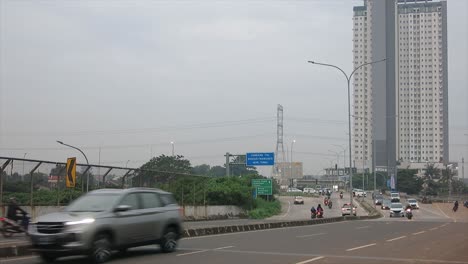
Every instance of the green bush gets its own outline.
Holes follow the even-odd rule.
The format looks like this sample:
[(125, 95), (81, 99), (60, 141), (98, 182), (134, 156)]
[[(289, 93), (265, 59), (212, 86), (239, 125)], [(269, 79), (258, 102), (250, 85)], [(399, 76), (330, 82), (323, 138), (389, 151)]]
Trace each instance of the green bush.
[(279, 201), (278, 200), (268, 201), (265, 200), (261, 198), (257, 198), (254, 203), (255, 205), (255, 209), (248, 211), (248, 214), (250, 218), (255, 219), (262, 219), (276, 215), (280, 213), (281, 211), (281, 205)]

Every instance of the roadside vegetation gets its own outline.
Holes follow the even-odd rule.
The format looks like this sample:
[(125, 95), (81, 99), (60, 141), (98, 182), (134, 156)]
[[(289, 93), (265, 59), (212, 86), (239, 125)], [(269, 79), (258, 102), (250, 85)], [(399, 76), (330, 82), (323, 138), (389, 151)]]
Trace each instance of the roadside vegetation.
[(249, 210), (248, 213), (249, 218), (254, 219), (262, 219), (270, 217), (278, 214), (281, 213), (281, 205), (279, 201), (278, 200), (268, 201), (267, 201), (262, 198), (259, 198), (255, 200), (255, 205), (253, 210)]

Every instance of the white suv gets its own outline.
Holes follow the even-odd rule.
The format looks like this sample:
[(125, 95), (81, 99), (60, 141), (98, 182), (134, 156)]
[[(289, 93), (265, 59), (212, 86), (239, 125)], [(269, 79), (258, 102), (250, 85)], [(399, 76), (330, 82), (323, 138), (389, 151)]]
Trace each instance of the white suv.
[(156, 189), (142, 188), (122, 189), (103, 189), (90, 192), (82, 196), (67, 207), (64, 211), (56, 213), (40, 216), (35, 223), (29, 225), (29, 234), (32, 244), (32, 250), (38, 253), (45, 262), (52, 262), (57, 258), (74, 255), (88, 255), (91, 263), (102, 263), (108, 260), (114, 250), (124, 251), (129, 248), (138, 246), (159, 244), (162, 252), (171, 252), (175, 250), (183, 231), (181, 209), (177, 204), (172, 194)]

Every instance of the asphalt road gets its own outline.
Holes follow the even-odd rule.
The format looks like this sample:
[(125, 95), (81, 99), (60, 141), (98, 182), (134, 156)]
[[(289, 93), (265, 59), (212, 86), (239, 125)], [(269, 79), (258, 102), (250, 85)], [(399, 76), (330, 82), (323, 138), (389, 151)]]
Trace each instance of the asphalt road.
[[(468, 264), (468, 224), (455, 222), (447, 218), (444, 222), (414, 221), (402, 218), (389, 221), (351, 221), (328, 224), (228, 234), (182, 239), (179, 250), (174, 253), (166, 254), (160, 253), (157, 247), (143, 247), (131, 250), (125, 256), (116, 256), (109, 264), (132, 263), (146, 264), (159, 263), (254, 263), (258, 264), (267, 263), (290, 263), (294, 264), (317, 263), (381, 263), (385, 264), (398, 263), (461, 263)], [(0, 263), (29, 264), (41, 262), (36, 256), (16, 259), (0, 260)], [(84, 263), (85, 259), (81, 258), (71, 258), (58, 261), (59, 263), (70, 264)]]
[[(342, 216), (341, 212), (341, 208), (344, 203), (349, 203), (349, 194), (344, 193), (344, 198), (342, 199), (339, 198), (339, 193), (333, 193), (331, 198), (333, 205), (331, 210), (326, 206), (324, 206), (324, 196), (317, 197), (303, 197), (304, 201), (304, 205), (297, 204), (296, 206), (294, 203), (294, 197), (283, 196), (279, 198), (282, 204), (282, 208), (283, 210), (281, 214), (270, 218), (267, 220), (303, 220), (310, 219), (310, 210), (312, 206), (316, 207), (319, 203), (324, 209), (324, 217), (333, 217)], [(358, 206), (357, 211), (357, 215), (363, 216), (364, 215), (368, 215), (365, 210), (355, 203)]]

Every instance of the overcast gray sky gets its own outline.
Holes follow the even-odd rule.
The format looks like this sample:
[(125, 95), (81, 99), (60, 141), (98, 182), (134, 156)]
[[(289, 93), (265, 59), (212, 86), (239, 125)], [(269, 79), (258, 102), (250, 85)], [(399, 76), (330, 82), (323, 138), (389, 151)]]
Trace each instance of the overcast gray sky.
[[(363, 2), (346, 0), (275, 1), (83, 1), (0, 0), (0, 156), (21, 157), (26, 153), (28, 158), (63, 161), (69, 156), (77, 156), (79, 164), (85, 162), (76, 151), (57, 145), (58, 140), (83, 148), (91, 163), (97, 164), (101, 147), (101, 163), (122, 166), (129, 160), (129, 167), (139, 166), (153, 156), (171, 153), (171, 141), (175, 141), (175, 153), (186, 156), (194, 164), (222, 165), (225, 152), (236, 153), (275, 151), (276, 143), (276, 106), (281, 103), (284, 108), (285, 149), (295, 138), (294, 161), (304, 161), (304, 174), (314, 174), (337, 159), (328, 150), (340, 150), (335, 145), (345, 145), (347, 141), (346, 82), (338, 72), (306, 63), (310, 59), (341, 65), (349, 71), (352, 66), (352, 7)], [(463, 155), (468, 159), (468, 134), (467, 28), (468, 0), (448, 0), (448, 6), (451, 161), (459, 161)]]

